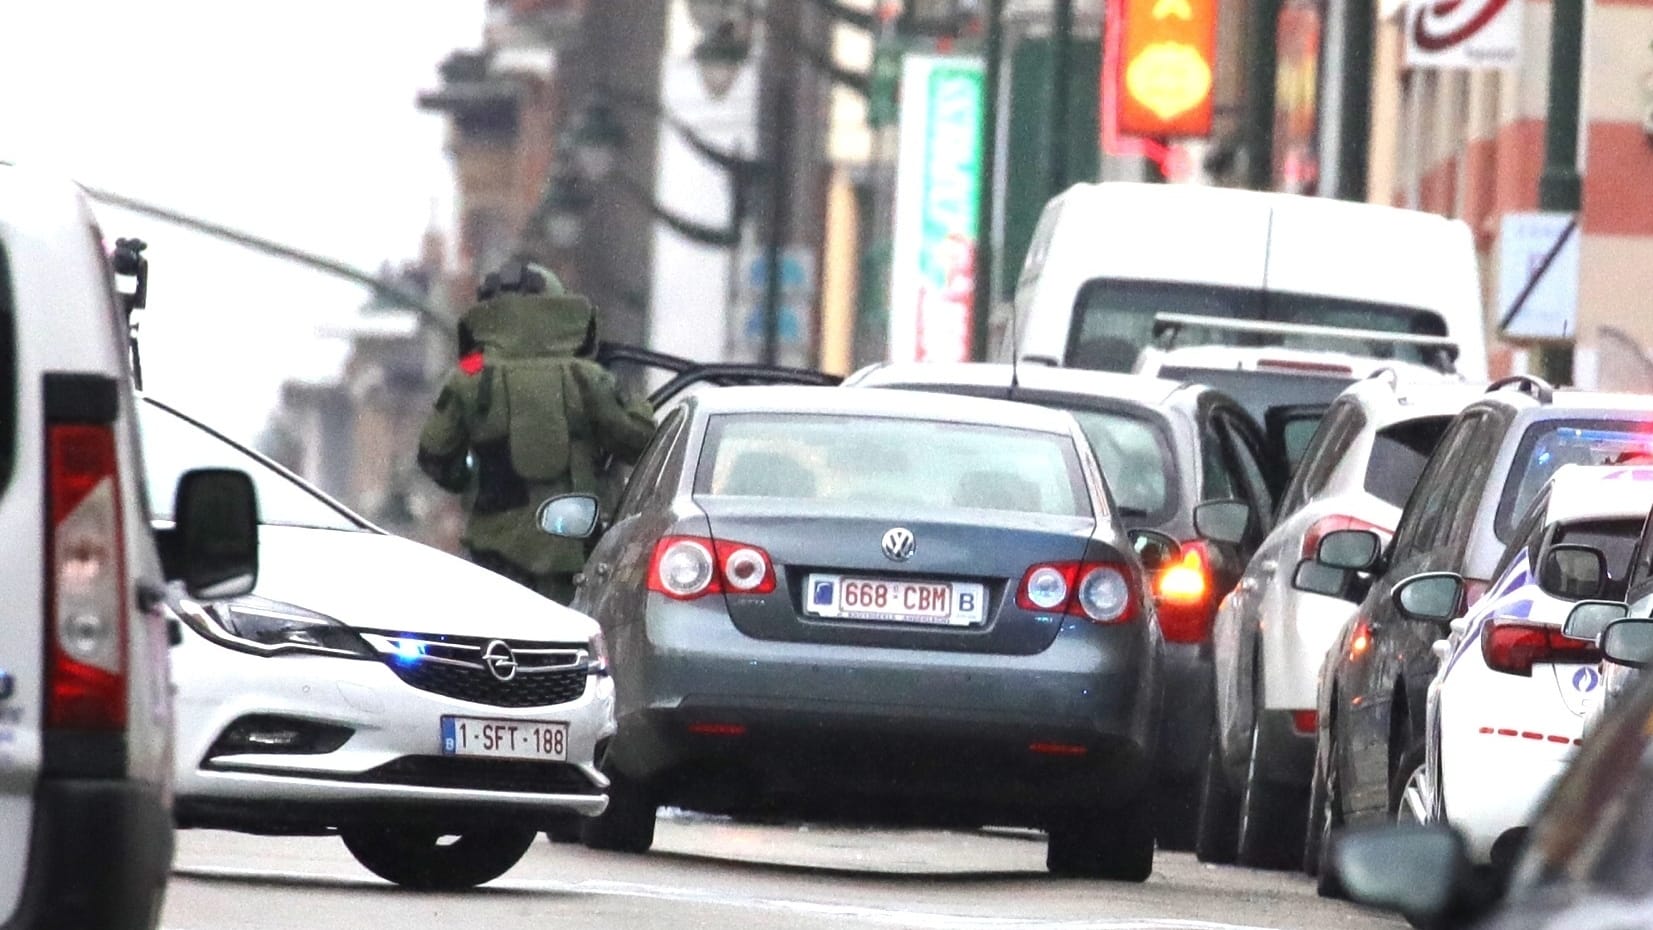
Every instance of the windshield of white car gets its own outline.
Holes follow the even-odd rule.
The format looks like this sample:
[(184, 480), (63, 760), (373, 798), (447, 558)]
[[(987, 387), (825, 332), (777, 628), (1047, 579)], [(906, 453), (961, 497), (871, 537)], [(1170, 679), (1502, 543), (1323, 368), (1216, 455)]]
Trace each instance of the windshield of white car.
[(1515, 524), (1538, 492), (1561, 467), (1568, 464), (1592, 466), (1638, 464), (1653, 456), (1653, 431), (1647, 425), (1631, 420), (1551, 420), (1535, 424), (1528, 429), (1515, 455), (1514, 466), (1506, 480), (1494, 527), (1498, 540), (1507, 542)]
[(155, 520), (170, 520), (176, 486), (183, 472), (198, 468), (232, 468), (249, 474), (256, 488), (260, 524), (309, 527), (338, 530), (363, 530), (366, 525), (297, 480), (257, 455), (164, 406), (151, 401), (138, 404), (147, 487)]
[(1398, 508), (1404, 508), (1432, 452), (1453, 418), (1448, 415), (1405, 421), (1380, 430), (1376, 434), (1364, 481), (1365, 491)]
[[(1448, 334), (1442, 317), (1428, 310), (1313, 295), (1287, 293), (1182, 282), (1095, 279), (1086, 283), (1079, 293), (1067, 351), (1068, 366), (1129, 373), (1143, 348), (1155, 344), (1154, 329), (1157, 314), (1168, 313), (1213, 317), (1214, 321), (1250, 320), (1437, 336)], [(1375, 340), (1330, 339), (1323, 336), (1246, 333), (1186, 326), (1176, 335), (1175, 346), (1273, 346), (1312, 351), (1330, 351), (1423, 364), (1451, 371), (1452, 363), (1440, 349)]]
[(729, 414), (711, 417), (696, 473), (696, 496), (738, 496), (940, 509), (966, 508), (1078, 517), (1094, 516), (1075, 445), (1069, 436), (1010, 428), (914, 419), (819, 415)]

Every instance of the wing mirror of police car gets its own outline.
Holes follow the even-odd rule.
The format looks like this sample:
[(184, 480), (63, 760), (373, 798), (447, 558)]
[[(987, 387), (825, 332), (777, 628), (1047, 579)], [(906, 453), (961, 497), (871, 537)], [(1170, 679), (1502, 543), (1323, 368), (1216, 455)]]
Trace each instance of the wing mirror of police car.
[(1440, 623), (1449, 622), (1461, 614), (1465, 589), (1464, 579), (1455, 573), (1437, 572), (1416, 575), (1406, 578), (1397, 585), (1392, 594), (1393, 603), (1402, 616), (1410, 620)]
[(1575, 605), (1565, 620), (1562, 630), (1564, 637), (1595, 643), (1612, 623), (1625, 619), (1629, 614), (1629, 606), (1623, 602), (1598, 600), (1585, 600)]
[(259, 525), (256, 493), (252, 480), (245, 472), (231, 469), (198, 469), (183, 473), (178, 484), (173, 508), (174, 526), (163, 548), (168, 554), (167, 573), (170, 580), (181, 580), (191, 597), (209, 601), (248, 594), (256, 585), (259, 567)]
[(1644, 669), (1653, 663), (1653, 619), (1637, 618), (1619, 620), (1609, 624), (1600, 635), (1601, 647), (1605, 660), (1632, 669)]
[(596, 531), (599, 518), (599, 504), (597, 496), (586, 494), (567, 494), (551, 498), (540, 505), (537, 512), (537, 524), (543, 532), (556, 537), (574, 539), (589, 539)]
[(1193, 514), (1195, 530), (1202, 538), (1219, 543), (1238, 544), (1243, 542), (1251, 520), (1251, 507), (1244, 502), (1234, 499), (1206, 501), (1196, 507)]
[(1155, 530), (1137, 529), (1128, 531), (1128, 538), (1145, 571), (1152, 573), (1174, 562), (1181, 553), (1181, 546), (1174, 538)]
[(1558, 598), (1569, 600), (1580, 600), (1600, 597), (1605, 589), (1608, 578), (1605, 555), (1594, 547), (1572, 544), (1558, 544), (1549, 548), (1542, 558), (1539, 568), (1538, 585), (1542, 591)]

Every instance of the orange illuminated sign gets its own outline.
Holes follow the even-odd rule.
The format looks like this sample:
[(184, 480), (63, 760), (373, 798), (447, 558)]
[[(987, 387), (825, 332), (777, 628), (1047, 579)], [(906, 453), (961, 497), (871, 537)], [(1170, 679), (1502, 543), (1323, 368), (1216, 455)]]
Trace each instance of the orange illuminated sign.
[(1218, 0), (1123, 0), (1122, 33), (1116, 64), (1118, 85), (1118, 129), (1122, 134), (1152, 138), (1209, 136), (1212, 129), (1214, 70)]

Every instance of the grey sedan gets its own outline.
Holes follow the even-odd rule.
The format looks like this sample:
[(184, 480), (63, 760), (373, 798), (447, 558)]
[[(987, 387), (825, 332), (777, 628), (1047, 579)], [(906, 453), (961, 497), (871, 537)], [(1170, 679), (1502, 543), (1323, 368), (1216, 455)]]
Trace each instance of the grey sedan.
[[(585, 825), (584, 841), (592, 847), (641, 853), (652, 845), (656, 807), (667, 805), (707, 812), (877, 824), (1035, 827), (1049, 832), (1047, 863), (1053, 873), (1141, 881), (1151, 873), (1155, 839), (1147, 794), (1163, 641), (1137, 550), (1154, 559), (1174, 553), (1175, 542), (1155, 533), (1127, 536), (1087, 441), (1070, 414), (1008, 402), (901, 391), (851, 391), (806, 387), (733, 388), (697, 393), (669, 413), (634, 471), (610, 526), (592, 553), (574, 607), (598, 619), (606, 634), (617, 691), (619, 730), (602, 763), (612, 782), (608, 814)], [(584, 536), (591, 521), (568, 518), (591, 499), (562, 498), (541, 514), (547, 530)]]

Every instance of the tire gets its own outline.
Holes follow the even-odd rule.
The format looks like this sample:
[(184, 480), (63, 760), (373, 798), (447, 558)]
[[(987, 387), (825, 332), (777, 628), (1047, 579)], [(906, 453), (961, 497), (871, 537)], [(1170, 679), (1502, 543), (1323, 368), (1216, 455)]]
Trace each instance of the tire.
[(370, 826), (341, 829), (340, 834), (347, 848), (360, 864), (376, 875), (399, 886), (422, 891), (451, 891), (468, 889), (498, 878), (519, 862), (536, 838), (536, 831), (526, 827), (502, 827), (466, 832), (450, 843), (442, 844), (443, 835), (439, 830), (404, 827)]
[(1138, 803), (1108, 811), (1075, 816), (1049, 830), (1047, 846), (1047, 869), (1052, 875), (1139, 883), (1146, 881), (1152, 872), (1155, 851), (1154, 818), (1151, 805)]
[(656, 804), (645, 786), (615, 773), (610, 773), (609, 804), (605, 812), (598, 817), (586, 819), (581, 827), (581, 841), (589, 849), (636, 854), (647, 853), (654, 840), (656, 816)]
[(1328, 766), (1323, 770), (1317, 770), (1316, 781), (1320, 788), (1319, 804), (1311, 818), (1311, 823), (1317, 827), (1318, 833), (1312, 844), (1315, 858), (1316, 893), (1323, 898), (1341, 900), (1347, 897), (1330, 859), (1335, 836), (1342, 826), (1341, 803), (1336, 750), (1335, 732), (1330, 724), (1328, 730), (1329, 745), (1327, 754)]
[(1166, 851), (1188, 851), (1194, 848), (1199, 822), (1201, 784), (1199, 778), (1166, 778), (1154, 792), (1155, 814), (1155, 832), (1158, 849)]
[(1216, 723), (1214, 721), (1206, 762), (1201, 778), (1200, 799), (1194, 850), (1199, 862), (1211, 864), (1233, 864), (1236, 853), (1239, 797), (1229, 785), (1222, 766)]
[[(1263, 778), (1259, 770), (1262, 728), (1254, 723), (1246, 779), (1240, 800), (1235, 861), (1240, 865), (1267, 870), (1295, 870), (1301, 862), (1303, 854), (1302, 844), (1308, 807), (1306, 793), (1294, 787), (1272, 783)], [(1253, 720), (1260, 720), (1262, 711), (1258, 709)]]
[(1326, 781), (1317, 757), (1311, 781), (1303, 845), (1302, 872), (1311, 877), (1318, 877), (1321, 870), (1320, 851), (1323, 844), (1324, 826), (1328, 818)]
[(584, 818), (574, 815), (570, 815), (557, 821), (544, 832), (548, 841), (553, 844), (576, 844), (581, 842), (583, 824)]
[(1409, 748), (1402, 754), (1391, 779), (1389, 812), (1392, 819), (1399, 823), (1422, 824), (1432, 820), (1428, 799), (1424, 792), (1426, 752), (1424, 745), (1420, 744)]

